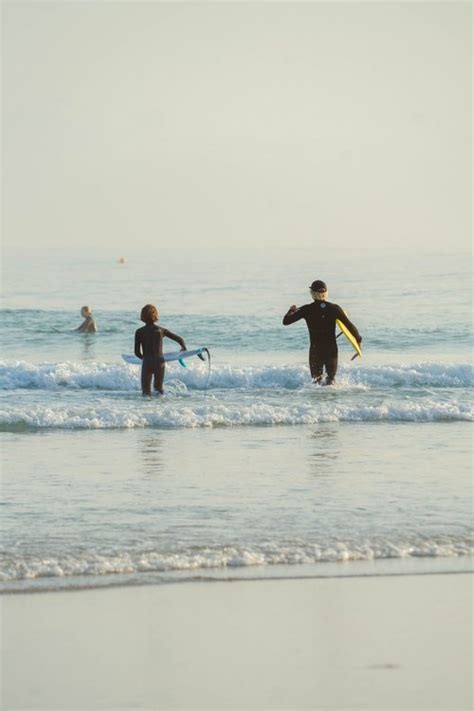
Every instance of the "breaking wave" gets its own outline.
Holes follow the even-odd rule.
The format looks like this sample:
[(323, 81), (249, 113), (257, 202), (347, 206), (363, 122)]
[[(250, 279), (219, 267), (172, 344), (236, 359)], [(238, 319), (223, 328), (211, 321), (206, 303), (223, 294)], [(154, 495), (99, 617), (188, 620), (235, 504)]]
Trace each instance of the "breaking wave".
[[(71, 362), (36, 364), (21, 361), (13, 363), (0, 362), (0, 390), (20, 389), (56, 390), (60, 388), (123, 391), (136, 391), (139, 387), (139, 368), (133, 365), (101, 363), (83, 363)], [(443, 364), (424, 362), (413, 365), (357, 366), (340, 366), (338, 373), (338, 385), (367, 388), (376, 387), (403, 387), (464, 388), (474, 386), (474, 369), (471, 364), (448, 363)], [(306, 365), (260, 366), (237, 367), (228, 365), (219, 365), (213, 368), (209, 384), (209, 389), (248, 389), (255, 390), (273, 388), (293, 390), (308, 386), (308, 370)], [(193, 364), (186, 370), (175, 364), (167, 366), (167, 380), (178, 377), (189, 389), (205, 389), (208, 379), (207, 366)]]
[(0, 581), (5, 589), (12, 582), (84, 577), (137, 575), (175, 571), (191, 572), (221, 569), (230, 569), (284, 565), (288, 566), (343, 562), (417, 558), (448, 558), (473, 555), (474, 551), (473, 541), (467, 538), (460, 540), (446, 536), (432, 539), (400, 540), (394, 541), (382, 539), (363, 541), (329, 541), (325, 544), (299, 541), (284, 543), (266, 543), (250, 546), (235, 545), (219, 546), (203, 546), (165, 552), (157, 550), (128, 550), (104, 553), (96, 551), (46, 555), (3, 556), (0, 567)]
[(0, 409), (0, 430), (18, 431), (42, 428), (85, 429), (180, 428), (313, 424), (328, 422), (425, 422), (473, 421), (474, 407), (470, 393), (474, 380), (473, 369), (470, 365), (422, 363), (414, 365), (340, 367), (336, 386), (329, 388), (316, 387), (309, 382), (307, 365), (257, 366), (238, 367), (220, 364), (213, 369), (209, 385), (207, 366), (193, 363), (187, 370), (175, 364), (167, 368), (164, 398), (143, 399), (140, 394), (139, 367), (122, 364), (68, 362), (37, 365), (23, 362), (0, 365), (0, 388), (4, 392)]
[(330, 422), (413, 422), (474, 421), (474, 408), (467, 404), (447, 402), (406, 400), (371, 404), (346, 404), (342, 402), (309, 402), (280, 405), (263, 401), (244, 403), (224, 403), (213, 397), (208, 397), (203, 403), (190, 403), (186, 399), (176, 400), (166, 399), (144, 403), (140, 402), (140, 407), (131, 406), (130, 402), (106, 402), (68, 406), (60, 405), (37, 405), (4, 407), (0, 411), (0, 429), (13, 431), (46, 428), (73, 429), (189, 428), (239, 426), (316, 424)]

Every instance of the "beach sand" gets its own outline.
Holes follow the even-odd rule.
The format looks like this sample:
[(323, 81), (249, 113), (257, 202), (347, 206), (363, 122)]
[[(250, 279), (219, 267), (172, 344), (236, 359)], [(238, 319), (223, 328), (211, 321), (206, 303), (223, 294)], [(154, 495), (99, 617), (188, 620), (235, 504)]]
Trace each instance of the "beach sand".
[(2, 596), (2, 709), (256, 709), (472, 709), (472, 578), (471, 574), (192, 583), (65, 592), (6, 595)]

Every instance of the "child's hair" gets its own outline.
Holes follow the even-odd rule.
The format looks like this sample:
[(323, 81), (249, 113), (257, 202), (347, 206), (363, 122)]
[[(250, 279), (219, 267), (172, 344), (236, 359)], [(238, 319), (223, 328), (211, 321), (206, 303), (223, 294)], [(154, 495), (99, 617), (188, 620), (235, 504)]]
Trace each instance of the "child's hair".
[(89, 315), (91, 314), (91, 310), (90, 310), (89, 306), (85, 306), (81, 307), (81, 315), (85, 316), (86, 314)]
[(159, 314), (157, 309), (153, 304), (148, 304), (143, 307), (141, 311), (140, 318), (143, 322), (148, 323), (153, 323), (159, 319)]

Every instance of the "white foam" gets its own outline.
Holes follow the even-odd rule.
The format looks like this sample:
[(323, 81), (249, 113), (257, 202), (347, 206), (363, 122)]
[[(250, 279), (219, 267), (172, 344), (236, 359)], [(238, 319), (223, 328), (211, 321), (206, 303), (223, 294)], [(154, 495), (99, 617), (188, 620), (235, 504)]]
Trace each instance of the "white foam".
[[(37, 365), (24, 362), (0, 364), (0, 386), (5, 390), (34, 391), (33, 397), (4, 397), (4, 405), (0, 412), (0, 426), (7, 429), (11, 427), (37, 428), (96, 429), (150, 427), (206, 427), (248, 425), (313, 424), (332, 421), (365, 422), (393, 421), (418, 422), (474, 420), (474, 410), (467, 389), (473, 385), (473, 369), (470, 365), (421, 363), (417, 365), (370, 366), (353, 368), (341, 367), (336, 387), (316, 389), (310, 382), (305, 365), (251, 367), (239, 368), (223, 365), (214, 368), (207, 398), (195, 392), (207, 384), (207, 366), (196, 365), (186, 371), (177, 366), (167, 368), (166, 395), (159, 400), (141, 400), (138, 368), (133, 366), (102, 363), (79, 363), (69, 362)], [(137, 396), (137, 401), (130, 399), (130, 392)]]
[(410, 399), (387, 401), (377, 404), (352, 404), (330, 398), (323, 403), (312, 397), (313, 402), (290, 402), (282, 405), (255, 398), (248, 402), (223, 402), (213, 395), (195, 403), (189, 399), (167, 398), (144, 401), (140, 400), (138, 405), (129, 401), (110, 401), (105, 398), (98, 402), (78, 405), (50, 404), (7, 405), (0, 409), (0, 425), (4, 428), (23, 426), (29, 428), (89, 429), (176, 428), (191, 428), (248, 425), (279, 425), (316, 424), (326, 422), (411, 422), (474, 421), (474, 406), (461, 403)]
[(257, 566), (290, 565), (303, 565), (329, 562), (364, 561), (403, 558), (435, 558), (467, 556), (474, 553), (472, 540), (451, 540), (447, 538), (438, 540), (404, 540), (396, 541), (384, 540), (360, 542), (333, 542), (326, 545), (315, 543), (293, 543), (285, 544), (269, 543), (253, 547), (237, 546), (203, 547), (165, 552), (145, 550), (127, 551), (105, 554), (99, 552), (75, 553), (37, 557), (31, 555), (20, 557), (6, 556), (0, 568), (0, 581), (4, 583), (13, 581), (82, 576), (99, 576), (172, 571), (190, 571), (225, 568), (243, 568)]
[[(21, 361), (14, 363), (0, 362), (0, 388), (5, 390), (16, 389), (37, 389), (52, 390), (60, 388), (113, 390), (118, 391), (133, 391), (139, 389), (140, 370), (135, 366), (100, 363), (81, 363), (71, 362), (36, 364)], [(369, 388), (405, 387), (412, 388), (426, 387), (455, 388), (472, 387), (474, 383), (474, 370), (471, 364), (425, 362), (412, 365), (398, 364), (382, 366), (340, 366), (338, 373), (338, 387)], [(309, 378), (307, 365), (294, 365), (247, 367), (235, 367), (224, 365), (213, 365), (209, 388), (214, 389), (243, 389), (256, 390), (278, 388), (293, 390), (307, 386)], [(166, 380), (178, 377), (188, 388), (203, 389), (208, 383), (207, 365), (195, 364), (185, 370), (173, 364), (167, 366)]]
[(37, 365), (22, 361), (11, 364), (0, 363), (0, 389), (34, 389), (55, 390), (63, 387), (79, 389), (135, 390), (139, 381), (138, 371), (129, 367), (102, 363), (79, 363), (71, 362), (49, 363)]

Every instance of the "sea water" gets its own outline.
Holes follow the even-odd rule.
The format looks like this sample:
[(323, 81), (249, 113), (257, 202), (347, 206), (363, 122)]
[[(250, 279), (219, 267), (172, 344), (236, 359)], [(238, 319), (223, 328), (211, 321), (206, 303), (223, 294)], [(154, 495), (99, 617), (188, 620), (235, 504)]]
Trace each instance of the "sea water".
[[(0, 424), (3, 456), (0, 578), (3, 590), (18, 591), (219, 578), (398, 574), (470, 570), (472, 558), (472, 392), (470, 255), (413, 255), (355, 251), (323, 260), (309, 251), (241, 252), (168, 251), (154, 257), (130, 254), (120, 263), (115, 255), (7, 255), (4, 265)], [(324, 388), (311, 384), (307, 363), (308, 336), (304, 321), (284, 328), (281, 318), (290, 305), (309, 302), (308, 285), (317, 277), (329, 282), (329, 300), (341, 304), (363, 335), (363, 358), (352, 361), (351, 346), (340, 337), (337, 385)], [(188, 349), (206, 345), (211, 353), (211, 368), (197, 359), (167, 365), (164, 397), (142, 398), (139, 367), (124, 363), (120, 354), (131, 353), (141, 307), (150, 301), (159, 307), (162, 325), (185, 338)], [(90, 305), (99, 328), (96, 334), (77, 334), (81, 305)], [(168, 340), (165, 350), (176, 350), (176, 344)]]

